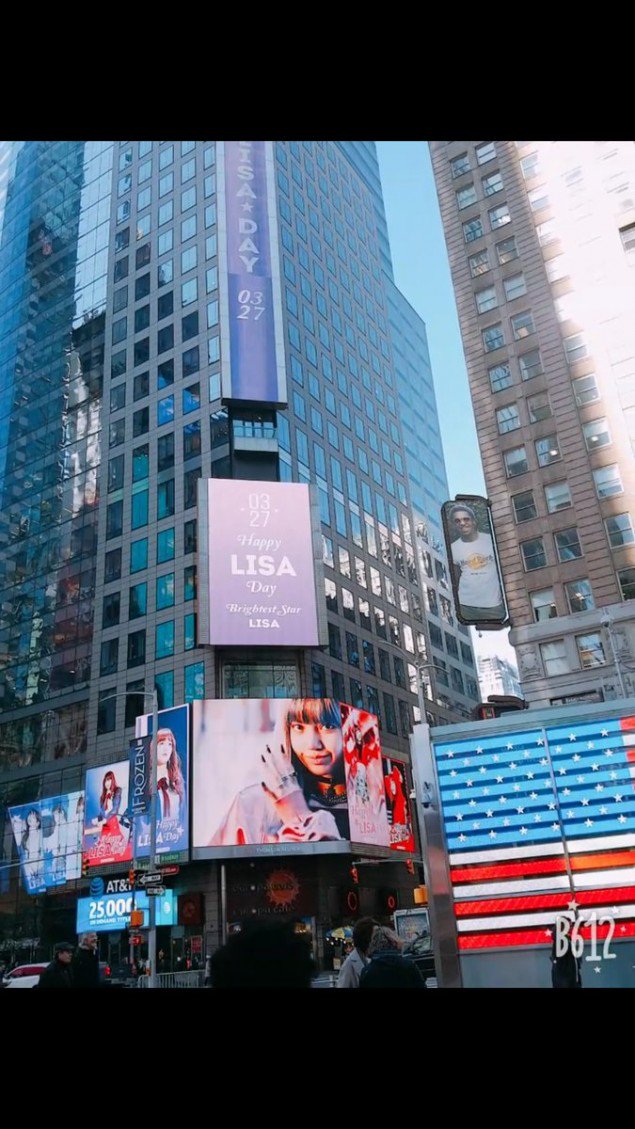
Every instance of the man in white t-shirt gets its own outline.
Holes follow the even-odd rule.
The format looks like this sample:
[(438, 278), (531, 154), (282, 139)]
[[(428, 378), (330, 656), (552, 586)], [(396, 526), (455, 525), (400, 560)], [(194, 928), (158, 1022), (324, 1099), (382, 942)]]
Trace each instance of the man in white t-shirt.
[(464, 619), (485, 621), (504, 619), (505, 610), (492, 539), (490, 535), (479, 531), (475, 512), (467, 505), (458, 502), (449, 512), (450, 525), (459, 533), (459, 538), (451, 544), (453, 563), (459, 574), (458, 593), (461, 613)]

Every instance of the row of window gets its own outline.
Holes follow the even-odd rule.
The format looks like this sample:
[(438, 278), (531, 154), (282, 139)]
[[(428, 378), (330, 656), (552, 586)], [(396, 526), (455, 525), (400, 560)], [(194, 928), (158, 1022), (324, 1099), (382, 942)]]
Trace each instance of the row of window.
[[(520, 341), (536, 332), (534, 320), (531, 310), (525, 310), (509, 317), (513, 341)], [(505, 343), (505, 332), (502, 323), (496, 323), (481, 330), (484, 353), (488, 353), (503, 347)]]
[[(495, 158), (497, 154), (494, 142), (485, 142), (475, 147), (474, 152), (475, 161), (478, 166), (482, 166)], [(450, 161), (450, 165), (452, 176), (455, 179), (463, 175), (471, 169), (470, 156), (469, 152), (464, 152)]]
[[(97, 735), (115, 732), (117, 725), (117, 691), (114, 687), (100, 689), (99, 696), (97, 727)], [(205, 672), (203, 661), (184, 665), (183, 669), (184, 685), (184, 702), (205, 698)], [(174, 704), (174, 670), (162, 672), (155, 672), (153, 677), (157, 691), (160, 709), (171, 708)], [(134, 726), (139, 710), (139, 702), (130, 696), (125, 701), (125, 727)], [(141, 681), (127, 684), (127, 691), (143, 690), (145, 684)]]
[[(607, 660), (601, 633), (593, 632), (575, 636), (575, 641), (580, 669), (588, 669), (605, 665)], [(539, 644), (546, 676), (551, 676), (569, 673), (572, 668), (564, 638), (547, 643)]]
[[(632, 519), (629, 513), (622, 513), (606, 518), (604, 524), (611, 549), (620, 548), (635, 541)], [(555, 548), (558, 561), (563, 563), (583, 557), (583, 553), (577, 528), (561, 530), (553, 534)], [(539, 536), (519, 543), (525, 571), (530, 572), (548, 565), (544, 536)]]
[[(598, 498), (603, 499), (623, 493), (623, 486), (618, 465), (611, 464), (592, 471)], [(548, 513), (555, 513), (571, 507), (573, 503), (569, 486), (566, 479), (543, 486)], [(539, 514), (533, 490), (527, 490), (511, 497), (515, 520), (517, 524), (535, 519)]]
[[(379, 718), (381, 728), (385, 727), (388, 732), (397, 735), (399, 731), (397, 727), (397, 718), (393, 696), (383, 691), (383, 712), (380, 706), (379, 693), (375, 687), (369, 685), (363, 686), (359, 680), (354, 678), (347, 679), (351, 694), (347, 694), (345, 677), (337, 671), (331, 671), (332, 696), (336, 700), (349, 702), (355, 707), (368, 710)], [(397, 702), (401, 735), (407, 738), (412, 730), (413, 718), (411, 704), (399, 698)], [(323, 697), (328, 695), (325, 669), (318, 663), (312, 662), (312, 688), (314, 696)]]
[[(607, 420), (602, 417), (583, 424), (582, 429), (587, 450), (593, 452), (607, 446), (612, 442)], [(536, 457), (539, 466), (546, 466), (558, 461), (562, 458), (557, 435), (554, 434), (535, 441)], [(507, 476), (511, 478), (526, 473), (529, 468), (526, 446), (524, 445), (503, 452), (503, 458)], [(600, 468), (599, 474), (606, 468)]]
[[(119, 625), (120, 622), (123, 592), (119, 589), (104, 596), (102, 606), (102, 629), (106, 629)], [(156, 579), (155, 588), (155, 604), (157, 611), (173, 606), (175, 602), (175, 573), (169, 573)], [(147, 614), (147, 582), (130, 586), (128, 593), (128, 612), (126, 622)], [(183, 601), (187, 602), (195, 599), (197, 592), (197, 572), (196, 565), (185, 566), (183, 574)], [(131, 544), (131, 573), (140, 570), (135, 567), (137, 554), (143, 552), (146, 563), (143, 567), (147, 567), (147, 540), (143, 543), (138, 541)]]

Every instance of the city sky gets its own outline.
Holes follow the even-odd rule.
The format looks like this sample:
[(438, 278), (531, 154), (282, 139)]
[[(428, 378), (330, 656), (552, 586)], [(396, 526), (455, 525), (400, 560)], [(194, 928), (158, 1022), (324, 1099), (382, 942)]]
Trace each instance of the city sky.
[[(425, 322), (436, 395), (450, 493), (486, 493), (448, 259), (427, 141), (376, 141), (396, 285)], [(482, 632), (480, 636), (472, 629), (475, 651), (480, 655), (499, 655), (516, 664), (515, 653), (508, 643), (507, 632)]]

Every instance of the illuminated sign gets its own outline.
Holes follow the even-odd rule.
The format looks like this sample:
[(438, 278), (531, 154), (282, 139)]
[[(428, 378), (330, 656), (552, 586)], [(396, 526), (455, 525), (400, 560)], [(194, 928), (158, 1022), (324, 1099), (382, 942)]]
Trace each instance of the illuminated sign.
[(30, 895), (42, 893), (48, 888), (59, 886), (79, 877), (81, 873), (82, 836), (84, 823), (84, 792), (74, 792), (69, 794), (60, 795), (9, 808), (8, 812), (19, 856), (24, 887)]
[(91, 867), (128, 861), (132, 858), (132, 817), (129, 792), (129, 760), (110, 763), (88, 769), (86, 775), (85, 802), (85, 817), (83, 837), (83, 860)]
[[(189, 844), (189, 706), (185, 704), (177, 707), (159, 711), (156, 780), (156, 855), (169, 855), (179, 862), (188, 858)], [(142, 859), (150, 856), (150, 825), (149, 810), (136, 819), (136, 859)], [(136, 724), (137, 740), (145, 740), (152, 735), (152, 714), (138, 717)], [(139, 773), (140, 787), (145, 788), (151, 760), (150, 742), (148, 740), (148, 756), (143, 758), (143, 771)]]
[(455, 502), (447, 501), (442, 505), (442, 516), (457, 616), (460, 622), (488, 629), (495, 629), (509, 625), (509, 620), (498, 558), (490, 505), (487, 499), (479, 496), (459, 496)]
[(318, 626), (318, 609), (316, 595), (316, 567), (320, 576), (317, 528), (319, 521), (309, 487), (303, 484), (214, 479), (201, 481), (199, 485), (199, 582), (201, 586), (198, 641), (219, 645), (316, 646), (325, 642), (323, 623)]
[(192, 703), (193, 727), (193, 769), (197, 785), (193, 801), (193, 858), (289, 854), (348, 852), (351, 842), (384, 847), (388, 855), (390, 838), (377, 716), (331, 699), (278, 699), (198, 700)]
[(217, 146), (218, 195), (218, 253), (219, 259), (222, 380), (223, 399), (286, 405), (287, 399), (280, 290), (280, 276), (272, 143), (265, 141), (218, 141)]
[[(133, 893), (116, 893), (78, 899), (77, 904), (77, 922), (76, 929), (78, 934), (91, 931), (98, 932), (115, 931), (128, 928), (133, 905)], [(172, 890), (167, 890), (161, 896), (154, 898), (156, 906), (156, 925), (171, 925), (176, 923), (177, 900)], [(143, 928), (149, 926), (149, 898), (144, 892), (137, 892), (134, 907), (144, 912)]]

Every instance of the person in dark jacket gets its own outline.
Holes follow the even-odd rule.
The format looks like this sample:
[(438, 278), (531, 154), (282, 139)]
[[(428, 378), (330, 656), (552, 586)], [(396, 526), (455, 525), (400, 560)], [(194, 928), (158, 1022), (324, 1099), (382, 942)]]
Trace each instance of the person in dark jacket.
[(552, 970), (552, 988), (581, 988), (581, 960), (574, 955), (572, 948), (572, 941), (573, 923), (568, 917), (560, 917), (556, 922), (551, 953)]
[(425, 989), (425, 982), (415, 964), (407, 957), (402, 956), (401, 951), (403, 943), (394, 931), (383, 926), (378, 926), (374, 931), (367, 953), (369, 962), (360, 974), (359, 989), (392, 988), (404, 988)]
[(59, 942), (54, 947), (54, 958), (42, 973), (36, 986), (40, 989), (68, 989), (74, 987), (71, 965), (71, 961), (75, 945), (65, 942)]
[(81, 936), (78, 947), (73, 957), (72, 964), (73, 979), (75, 988), (90, 989), (99, 987), (99, 972), (98, 941), (97, 934), (89, 931)]

